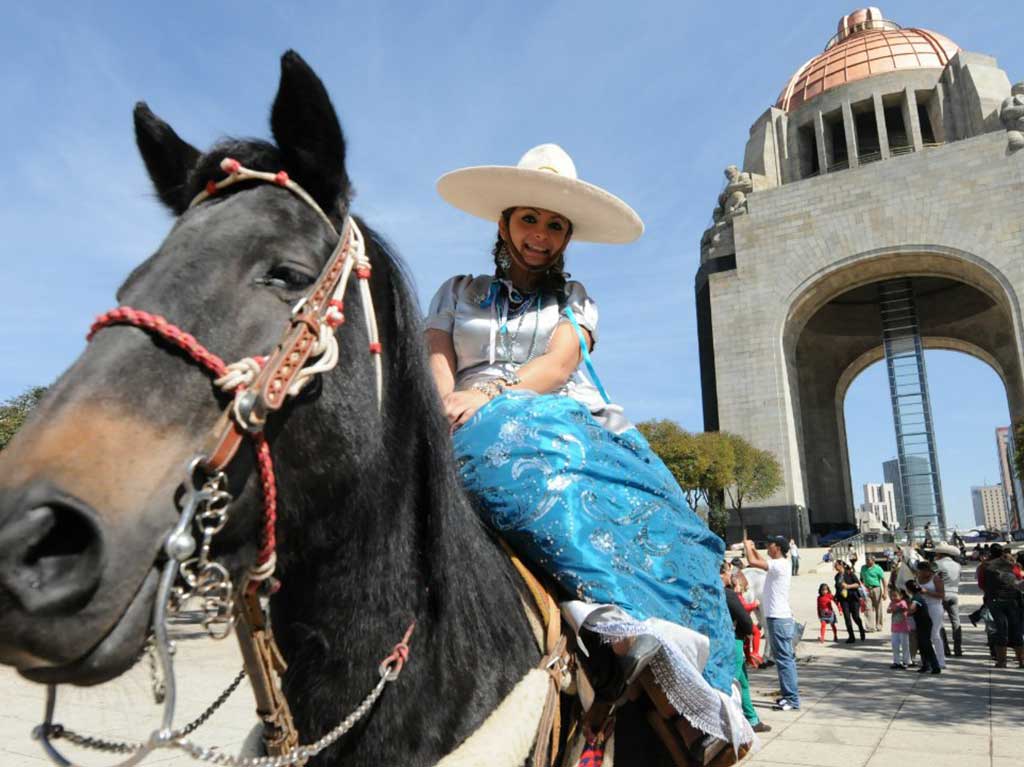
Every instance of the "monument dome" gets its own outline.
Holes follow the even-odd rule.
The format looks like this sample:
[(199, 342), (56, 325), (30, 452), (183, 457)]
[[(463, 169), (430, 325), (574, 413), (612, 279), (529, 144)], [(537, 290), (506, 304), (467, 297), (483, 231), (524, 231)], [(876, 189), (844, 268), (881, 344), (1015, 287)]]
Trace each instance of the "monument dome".
[(869, 7), (852, 12), (839, 20), (837, 33), (829, 42), (823, 52), (800, 67), (779, 95), (776, 105), (780, 110), (791, 111), (824, 92), (847, 83), (898, 70), (943, 68), (960, 48), (945, 36), (925, 29), (904, 28), (884, 18), (879, 8)]

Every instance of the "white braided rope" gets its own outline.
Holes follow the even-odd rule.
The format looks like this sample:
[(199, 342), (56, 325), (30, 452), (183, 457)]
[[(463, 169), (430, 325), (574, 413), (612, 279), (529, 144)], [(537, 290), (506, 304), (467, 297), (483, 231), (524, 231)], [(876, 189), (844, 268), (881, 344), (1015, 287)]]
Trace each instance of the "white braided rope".
[(250, 386), (260, 371), (262, 366), (258, 360), (252, 357), (247, 357), (227, 365), (225, 374), (215, 380), (214, 384), (224, 392), (232, 392), (240, 386)]
[[(262, 181), (280, 186), (289, 190), (317, 212), (321, 219), (337, 234), (334, 225), (315, 200), (299, 185), (295, 182), (290, 180), (283, 171), (277, 174), (268, 172), (253, 170), (240, 165), (237, 161), (230, 158), (224, 158), (219, 165), (228, 176), (212, 185), (216, 192), (243, 181), (254, 180)], [(193, 207), (208, 198), (212, 196), (208, 189), (204, 189), (191, 200), (189, 207)]]

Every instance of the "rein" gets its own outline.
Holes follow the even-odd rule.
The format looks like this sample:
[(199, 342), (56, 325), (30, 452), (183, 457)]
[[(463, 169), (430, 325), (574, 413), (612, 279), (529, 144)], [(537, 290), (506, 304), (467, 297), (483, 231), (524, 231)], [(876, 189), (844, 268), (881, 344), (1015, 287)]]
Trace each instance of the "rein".
[[(302, 746), (279, 682), (286, 665), (271, 631), (269, 616), (260, 599), (260, 592), (272, 592), (280, 584), (270, 583), (276, 564), (277, 491), (272, 456), (263, 429), (269, 416), (318, 376), (338, 365), (339, 353), (335, 332), (345, 321), (343, 298), (351, 275), (356, 272), (366, 321), (369, 352), (373, 357), (378, 412), (383, 404), (382, 349), (370, 289), (371, 266), (361, 231), (353, 218), (347, 214), (341, 233), (313, 198), (284, 172), (268, 173), (247, 168), (227, 157), (220, 164), (227, 176), (218, 182), (211, 181), (190, 203), (191, 208), (233, 184), (248, 181), (269, 182), (288, 190), (312, 208), (337, 236), (337, 244), (309, 293), (296, 304), (281, 339), (269, 356), (253, 356), (228, 364), (185, 331), (163, 317), (123, 305), (97, 317), (86, 338), (90, 341), (102, 330), (119, 325), (134, 326), (178, 348), (215, 378), (214, 384), (234, 397), (215, 425), (204, 450), (190, 461), (182, 485), (179, 520), (163, 542), (168, 559), (162, 570), (153, 612), (154, 647), (164, 679), (160, 686), (154, 673), (154, 698), (164, 704), (162, 724), (145, 743), (113, 743), (74, 734), (52, 721), (56, 700), (56, 685), (48, 685), (46, 719), (33, 733), (56, 764), (73, 765), (50, 741), (62, 736), (84, 746), (130, 755), (119, 767), (133, 766), (157, 748), (179, 748), (198, 760), (242, 767), (279, 767), (302, 764), (335, 742), (369, 712), (387, 684), (396, 680), (409, 656), (409, 642), (416, 622), (378, 667), (379, 681), (359, 706), (339, 725), (313, 744)], [(204, 627), (214, 639), (224, 638), (235, 628), (263, 727), (267, 758), (239, 759), (190, 742), (186, 736), (224, 701), (231, 688), (193, 724), (175, 730), (173, 724), (176, 696), (172, 641), (168, 637), (167, 618), (193, 596), (202, 601)], [(225, 472), (246, 436), (254, 442), (263, 499), (263, 518), (256, 564), (246, 573), (241, 603), (235, 602), (233, 585), (227, 569), (210, 558), (213, 537), (226, 525), (232, 496), (228, 493)], [(197, 548), (193, 526), (203, 538)]]

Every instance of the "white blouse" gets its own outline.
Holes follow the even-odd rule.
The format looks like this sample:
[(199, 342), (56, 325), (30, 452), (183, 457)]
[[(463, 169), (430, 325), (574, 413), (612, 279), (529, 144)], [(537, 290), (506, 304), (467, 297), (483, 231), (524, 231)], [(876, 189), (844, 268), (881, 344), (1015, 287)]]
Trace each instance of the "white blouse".
[[(467, 390), (477, 382), (508, 376), (529, 361), (545, 353), (556, 328), (561, 324), (570, 322), (566, 311), (553, 295), (542, 295), (516, 313), (508, 314), (507, 291), (515, 291), (510, 282), (497, 280), (491, 275), (457, 275), (444, 282), (431, 301), (425, 323), (427, 328), (444, 331), (451, 335), (457, 362), (455, 385), (457, 390)], [(623, 416), (621, 406), (607, 404), (581, 363), (563, 387), (554, 393), (567, 395), (586, 406), (598, 421), (616, 433), (632, 427)], [(580, 326), (588, 330), (595, 348), (598, 338), (598, 308), (581, 283), (572, 280), (566, 284), (567, 302)]]

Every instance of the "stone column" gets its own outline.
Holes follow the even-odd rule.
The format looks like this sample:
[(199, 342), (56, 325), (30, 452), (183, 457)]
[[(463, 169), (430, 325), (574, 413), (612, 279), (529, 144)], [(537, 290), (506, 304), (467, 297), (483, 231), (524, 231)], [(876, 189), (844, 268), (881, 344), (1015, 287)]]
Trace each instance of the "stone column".
[(911, 86), (907, 86), (904, 90), (904, 97), (903, 104), (905, 125), (906, 125), (914, 152), (920, 152), (923, 148), (923, 143), (919, 119), (917, 109), (916, 93)]
[(890, 158), (890, 150), (883, 102), (881, 94), (878, 92), (873, 93), (873, 104), (878, 134), (881, 160), (886, 160)]
[(828, 158), (826, 150), (826, 139), (823, 119), (823, 115), (820, 111), (816, 111), (814, 118), (814, 123), (820, 176), (828, 173)]
[(859, 147), (856, 135), (854, 119), (850, 102), (847, 100), (842, 101), (842, 112), (845, 137), (847, 146), (848, 162), (849, 168), (854, 168), (859, 166)]

